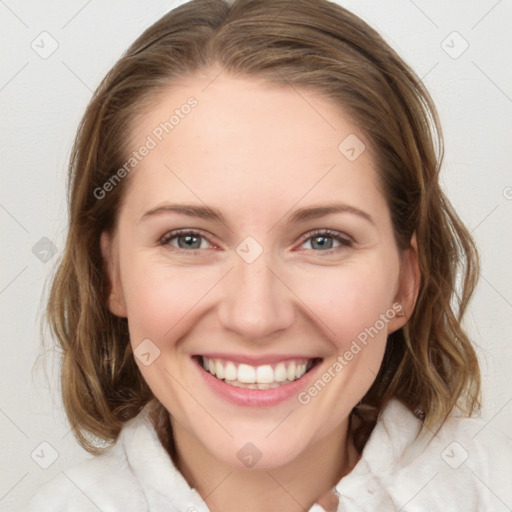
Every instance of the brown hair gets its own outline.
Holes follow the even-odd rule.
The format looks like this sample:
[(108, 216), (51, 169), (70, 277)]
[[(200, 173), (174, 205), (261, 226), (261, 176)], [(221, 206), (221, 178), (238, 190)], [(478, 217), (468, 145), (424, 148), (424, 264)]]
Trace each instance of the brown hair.
[(477, 281), (479, 261), (474, 242), (441, 189), (438, 179), (443, 153), (442, 136), (434, 103), (416, 75), (372, 28), (344, 8), (325, 0), (193, 0), (167, 13), (136, 40), (98, 86), (81, 122), (72, 151), (69, 169), (69, 195), (70, 223), (65, 250), (52, 286), (46, 317), (62, 348), (62, 394), (67, 415), (79, 443), (92, 453), (100, 451), (90, 436), (109, 441), (116, 439), (124, 422), (134, 417), (153, 396), (141, 375), (132, 355), (126, 320), (113, 315), (106, 306), (109, 288), (100, 250), (100, 233), (113, 230), (128, 178), (120, 181), (108, 194), (98, 200), (96, 192), (123, 166), (130, 149), (130, 136), (135, 116), (145, 112), (161, 91), (194, 72), (220, 65), (229, 75), (250, 77), (271, 83), (310, 89), (334, 101), (350, 114), (373, 146), (399, 249), (409, 248), (413, 234), (417, 236), (421, 282), (415, 309), (406, 326), (389, 335), (383, 363), (374, 383), (354, 412), (364, 421), (354, 440), (361, 451), (381, 409), (393, 396), (399, 399), (429, 427), (439, 424), (456, 407), (469, 416), (479, 408), (480, 376), (476, 355), (460, 323)]

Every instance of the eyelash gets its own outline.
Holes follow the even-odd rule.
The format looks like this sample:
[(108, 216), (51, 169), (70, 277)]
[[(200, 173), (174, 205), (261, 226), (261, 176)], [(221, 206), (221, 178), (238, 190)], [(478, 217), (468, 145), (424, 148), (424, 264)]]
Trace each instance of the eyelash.
[[(314, 249), (305, 249), (321, 253), (332, 254), (344, 248), (352, 247), (354, 242), (353, 240), (346, 236), (343, 236), (337, 232), (329, 229), (319, 229), (308, 233), (302, 238), (300, 245), (316, 237), (321, 236), (332, 238), (340, 243), (340, 246), (331, 248), (326, 250), (315, 251)], [(170, 241), (180, 236), (190, 235), (208, 240), (207, 237), (198, 231), (184, 229), (182, 230), (175, 230), (164, 235), (159, 241), (159, 245), (164, 246), (170, 246)], [(192, 249), (188, 250), (177, 247), (171, 246), (175, 249), (189, 253), (194, 254), (205, 249)]]

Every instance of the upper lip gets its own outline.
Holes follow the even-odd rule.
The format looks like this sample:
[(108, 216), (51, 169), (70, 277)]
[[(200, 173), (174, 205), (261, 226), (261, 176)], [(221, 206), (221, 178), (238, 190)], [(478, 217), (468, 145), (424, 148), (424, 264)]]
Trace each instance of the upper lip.
[(269, 364), (274, 364), (290, 360), (300, 360), (321, 359), (320, 357), (301, 354), (273, 354), (256, 356), (230, 353), (210, 352), (207, 353), (197, 354), (196, 357), (204, 356), (210, 359), (220, 359), (239, 363), (247, 364), (253, 366), (257, 366)]

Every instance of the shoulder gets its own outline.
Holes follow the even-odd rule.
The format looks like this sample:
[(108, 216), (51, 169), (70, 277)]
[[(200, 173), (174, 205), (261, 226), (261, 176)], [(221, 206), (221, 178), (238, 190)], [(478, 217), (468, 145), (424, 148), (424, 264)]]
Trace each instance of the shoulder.
[(455, 484), (460, 489), (455, 495), (459, 497), (463, 489), (468, 489), (467, 494), (473, 494), (473, 501), (481, 504), (481, 509), (490, 510), (512, 510), (512, 439), (492, 425), (491, 421), (478, 418), (470, 418), (450, 417), (433, 437), (425, 450), (425, 460), (441, 459), (438, 463), (444, 470), (439, 472), (438, 477), (445, 480), (443, 486), (448, 486), (453, 490)]
[(52, 480), (42, 485), (29, 503), (28, 512), (83, 512), (103, 510), (129, 512), (133, 511), (142, 512), (147, 510), (146, 500), (134, 474), (131, 469), (122, 442), (119, 441), (102, 454), (84, 461), (74, 467), (65, 470)]
[(483, 419), (450, 416), (437, 431), (430, 431), (424, 428), (422, 422), (401, 402), (393, 399), (384, 410), (363, 452), (362, 458), (354, 470), (360, 481), (364, 481), (368, 493), (376, 495), (381, 510), (395, 510), (407, 506), (407, 510), (437, 510), (442, 502), (444, 509), (453, 511), (508, 510), (512, 509), (512, 440)]
[(151, 402), (134, 418), (125, 424), (116, 443), (102, 455), (86, 461), (69, 470), (64, 471), (56, 478), (39, 489), (29, 506), (28, 512), (104, 512), (139, 512), (177, 510), (207, 510), (206, 505), (197, 491), (190, 487), (173, 462), (168, 452), (162, 444), (155, 426), (154, 412), (166, 410), (157, 401)]
[(401, 459), (406, 467), (409, 460), (416, 458), (426, 461), (437, 462), (442, 468), (446, 467), (452, 470), (448, 475), (453, 475), (460, 468), (470, 469), (469, 474), (484, 477), (486, 474), (495, 478), (500, 474), (508, 476), (510, 483), (512, 475), (512, 440), (506, 434), (492, 426), (491, 421), (476, 417), (472, 418), (460, 417), (453, 414), (449, 416), (445, 422), (436, 429), (430, 430), (424, 427), (422, 422), (415, 417), (404, 405), (396, 401), (390, 409), (390, 413), (395, 412), (396, 416), (383, 418), (383, 424), (392, 432), (394, 427), (403, 439), (394, 441), (402, 450)]

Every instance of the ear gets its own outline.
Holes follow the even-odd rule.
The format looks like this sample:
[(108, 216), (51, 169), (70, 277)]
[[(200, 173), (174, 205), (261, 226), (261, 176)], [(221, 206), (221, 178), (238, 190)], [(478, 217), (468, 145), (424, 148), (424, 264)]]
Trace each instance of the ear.
[(124, 296), (121, 284), (119, 268), (118, 251), (114, 238), (105, 231), (101, 233), (100, 242), (102, 255), (104, 264), (104, 268), (109, 284), (109, 295), (107, 301), (108, 309), (115, 315), (121, 317), (127, 317), (126, 305), (124, 300)]
[(416, 302), (419, 290), (421, 279), (421, 275), (419, 267), (419, 260), (416, 236), (415, 233), (411, 240), (411, 246), (403, 252), (399, 278), (398, 289), (392, 307), (397, 314), (388, 324), (388, 335), (404, 326), (412, 315)]

